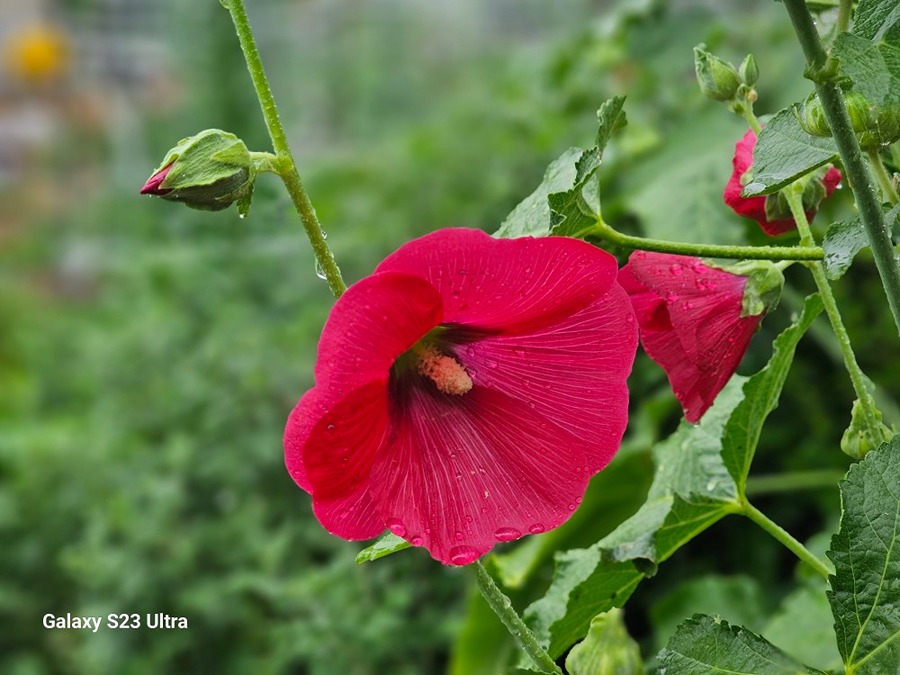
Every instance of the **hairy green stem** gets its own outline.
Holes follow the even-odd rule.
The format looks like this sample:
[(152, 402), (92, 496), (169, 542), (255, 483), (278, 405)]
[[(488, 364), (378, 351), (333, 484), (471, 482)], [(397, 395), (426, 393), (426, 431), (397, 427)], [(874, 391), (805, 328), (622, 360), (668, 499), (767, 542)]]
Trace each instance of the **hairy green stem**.
[(870, 165), (874, 170), (886, 199), (895, 205), (900, 203), (900, 197), (894, 184), (886, 169), (880, 153), (876, 147), (867, 151), (870, 162)]
[(260, 105), (276, 156), (272, 165), (284, 183), (301, 220), (314, 252), (318, 265), (335, 297), (339, 296), (347, 289), (333, 255), (326, 241), (324, 232), (319, 222), (313, 206), (304, 188), (289, 146), (265, 72), (245, 9), (243, 0), (221, 0), (230, 13)]
[(550, 656), (540, 645), (536, 637), (526, 625), (514, 609), (509, 599), (499, 588), (480, 560), (476, 560), (472, 565), (474, 569), (479, 590), (486, 601), (522, 649), (528, 653), (542, 672), (562, 675), (562, 671)]
[[(844, 364), (865, 417), (867, 435), (873, 447), (878, 447), (883, 441), (881, 418), (873, 397), (867, 385), (867, 379), (859, 366), (836, 302), (822, 264), (818, 262), (807, 264), (811, 271), (828, 317), (842, 353)], [(801, 237), (801, 244), (814, 245), (815, 241), (802, 204), (802, 185), (797, 182), (785, 188), (784, 193)]]
[(833, 572), (829, 565), (810, 552), (804, 545), (748, 502), (744, 502), (741, 513), (758, 525), (797, 556), (803, 562), (807, 564), (819, 574), (827, 579)]
[(827, 121), (834, 137), (850, 186), (854, 193), (862, 222), (866, 232), (896, 326), (900, 333), (900, 267), (895, 258), (890, 230), (887, 225), (873, 182), (862, 157), (862, 152), (853, 130), (840, 88), (836, 85), (833, 63), (826, 64), (827, 58), (811, 15), (804, 0), (783, 0), (807, 61), (807, 71), (816, 84), (816, 89)]
[(745, 492), (748, 496), (786, 492), (792, 492), (798, 490), (823, 488), (827, 487), (836, 488), (839, 481), (844, 478), (845, 472), (837, 470), (827, 470), (823, 469), (769, 475), (749, 476)]
[(823, 250), (819, 247), (738, 246), (703, 244), (676, 242), (632, 236), (620, 233), (599, 219), (596, 223), (573, 235), (577, 238), (594, 237), (625, 247), (634, 249), (702, 257), (736, 259), (781, 260), (809, 261), (822, 260), (824, 256)]

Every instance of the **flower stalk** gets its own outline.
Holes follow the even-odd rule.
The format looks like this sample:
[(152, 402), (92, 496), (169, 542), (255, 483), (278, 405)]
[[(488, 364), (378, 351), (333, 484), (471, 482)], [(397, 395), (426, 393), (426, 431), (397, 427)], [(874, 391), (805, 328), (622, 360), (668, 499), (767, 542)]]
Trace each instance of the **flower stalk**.
[(472, 564), (475, 574), (478, 588), (485, 600), (501, 621), (522, 649), (527, 652), (542, 672), (562, 675), (562, 671), (549, 655), (541, 646), (536, 637), (513, 608), (510, 600), (499, 588), (480, 560)]
[[(881, 417), (873, 397), (866, 383), (866, 377), (859, 366), (835, 299), (821, 263), (815, 262), (808, 264), (823, 302), (824, 308), (838, 341), (846, 368), (863, 413), (869, 441), (872, 447), (878, 447), (882, 442), (888, 440), (882, 433)], [(803, 208), (801, 187), (797, 182), (785, 189), (785, 195), (801, 237), (801, 243), (808, 246), (816, 244)]]
[(790, 247), (772, 246), (747, 246), (704, 244), (668, 241), (628, 235), (618, 232), (599, 218), (596, 223), (572, 236), (578, 238), (595, 237), (623, 247), (639, 250), (699, 257), (724, 259), (817, 261), (825, 258), (822, 248), (815, 246), (794, 246)]
[(281, 178), (299, 215), (312, 247), (318, 264), (334, 296), (338, 297), (347, 289), (333, 255), (326, 242), (325, 235), (298, 172), (255, 41), (246, 11), (243, 0), (222, 0), (222, 4), (230, 13), (260, 105), (275, 153), (275, 158), (270, 165)]
[(830, 66), (811, 14), (804, 0), (783, 0), (807, 61), (807, 71), (814, 82), (828, 124), (831, 129), (850, 185), (855, 197), (859, 211), (898, 332), (900, 332), (900, 266), (896, 260), (890, 233), (872, 180), (866, 165), (839, 87), (835, 80), (834, 67)]
[(758, 525), (797, 556), (800, 560), (808, 565), (819, 574), (827, 579), (834, 571), (829, 564), (821, 560), (811, 552), (800, 542), (789, 533), (748, 502), (745, 501), (742, 505), (741, 513)]

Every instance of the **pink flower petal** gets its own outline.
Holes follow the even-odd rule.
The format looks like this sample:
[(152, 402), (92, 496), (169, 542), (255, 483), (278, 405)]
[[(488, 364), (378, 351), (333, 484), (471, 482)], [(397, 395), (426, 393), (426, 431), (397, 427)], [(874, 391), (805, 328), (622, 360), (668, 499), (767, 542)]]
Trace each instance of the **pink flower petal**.
[(737, 369), (762, 316), (741, 317), (743, 293), (747, 278), (709, 267), (696, 258), (658, 253), (635, 252), (619, 274), (619, 281), (631, 297), (640, 328), (641, 343), (649, 356), (663, 367), (689, 422), (697, 422)]
[(319, 344), (315, 375), (317, 388), (338, 389), (338, 397), (368, 382), (385, 376), (396, 359), (444, 319), (441, 298), (429, 283), (414, 275), (395, 272), (384, 272), (367, 277), (352, 286), (338, 299), (327, 320)]
[(370, 489), (370, 475), (377, 456), (384, 443), (389, 427), (387, 377), (380, 381), (371, 382), (350, 393), (323, 413), (312, 429), (302, 450), (304, 466), (313, 489), (313, 506), (316, 517), (329, 532), (349, 540), (367, 539), (376, 536), (386, 528), (385, 521), (379, 514), (371, 498)]
[(476, 387), (464, 396), (440, 396), (423, 387), (412, 387), (396, 408), (394, 439), (378, 456), (372, 474), (372, 489), (380, 511), (389, 518), (393, 529), (416, 545), (426, 546), (432, 556), (446, 564), (467, 565), (499, 542), (554, 528), (567, 520), (580, 502), (590, 474), (584, 443), (533, 413), (526, 403), (489, 389)]
[(441, 295), (444, 305), (444, 323), (461, 324), (486, 331), (497, 330), (526, 333), (555, 322), (578, 311), (606, 292), (615, 281), (617, 264), (611, 255), (582, 241), (561, 237), (495, 239), (478, 230), (458, 228), (442, 230), (408, 243), (381, 263), (375, 272), (403, 272), (416, 275), (428, 281)]
[(585, 443), (590, 450), (587, 458), (591, 474), (596, 473), (610, 461), (618, 448), (627, 423), (628, 397), (626, 379), (631, 370), (637, 344), (637, 326), (629, 297), (618, 284), (580, 312), (530, 334), (508, 336), (501, 333), (473, 342), (462, 351), (465, 363), (475, 383), (501, 392), (526, 404), (530, 415), (554, 423)]
[(312, 489), (304, 464), (302, 450), (312, 429), (325, 411), (355, 389), (374, 381), (384, 381), (395, 359), (439, 322), (441, 315), (441, 299), (430, 285), (417, 277), (396, 273), (384, 273), (370, 276), (353, 285), (338, 299), (325, 325), (320, 342), (315, 372), (317, 385), (303, 397), (289, 416), (284, 435), (285, 462), (291, 476), (300, 487), (310, 493)]

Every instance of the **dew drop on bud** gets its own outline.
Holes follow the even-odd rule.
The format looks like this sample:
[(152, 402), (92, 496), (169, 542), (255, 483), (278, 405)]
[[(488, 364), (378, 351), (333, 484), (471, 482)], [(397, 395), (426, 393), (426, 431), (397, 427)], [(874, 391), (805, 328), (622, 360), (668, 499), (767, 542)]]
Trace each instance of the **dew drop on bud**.
[(405, 527), (400, 520), (393, 518), (386, 520), (386, 524), (389, 530), (395, 535), (399, 537), (403, 537), (406, 535), (407, 531)]
[(326, 275), (320, 263), (317, 258), (315, 265), (315, 270), (316, 276), (323, 280), (326, 279)]
[(451, 549), (449, 553), (449, 557), (452, 564), (460, 566), (469, 564), (473, 562), (479, 557), (479, 553), (474, 547), (468, 546), (458, 546)]
[(504, 527), (496, 530), (494, 535), (497, 540), (503, 542), (510, 541), (518, 538), (521, 536), (521, 532), (514, 528)]

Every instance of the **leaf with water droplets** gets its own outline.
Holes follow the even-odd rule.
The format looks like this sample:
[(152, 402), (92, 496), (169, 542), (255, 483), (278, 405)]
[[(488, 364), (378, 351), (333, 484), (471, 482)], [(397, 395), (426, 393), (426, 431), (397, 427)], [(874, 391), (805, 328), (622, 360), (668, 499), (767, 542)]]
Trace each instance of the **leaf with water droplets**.
[(359, 552), (355, 559), (356, 563), (360, 564), (373, 561), (411, 547), (411, 544), (390, 532), (383, 533), (375, 543)]
[[(839, 279), (849, 268), (854, 258), (861, 250), (869, 245), (868, 237), (860, 218), (856, 217), (852, 220), (833, 223), (828, 229), (822, 244), (825, 255), (823, 263), (826, 276), (833, 280)], [(900, 216), (900, 205), (887, 212), (885, 216), (887, 226), (893, 228)]]
[(753, 153), (752, 180), (743, 190), (743, 196), (751, 196), (774, 193), (806, 174), (834, 160), (838, 153), (833, 139), (812, 136), (802, 129), (793, 106), (780, 111), (772, 117), (759, 134)]

